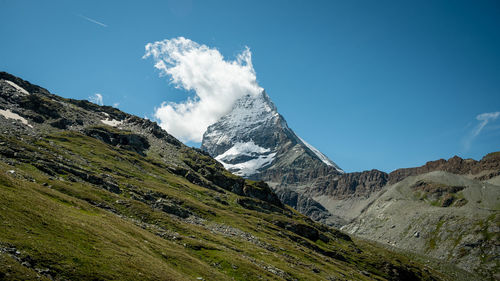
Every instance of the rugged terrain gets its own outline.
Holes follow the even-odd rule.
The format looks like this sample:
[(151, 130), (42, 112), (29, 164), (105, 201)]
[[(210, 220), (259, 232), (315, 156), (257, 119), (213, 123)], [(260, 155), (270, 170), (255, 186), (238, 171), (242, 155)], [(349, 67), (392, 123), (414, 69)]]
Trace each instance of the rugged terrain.
[[(350, 222), (341, 228), (347, 232), (405, 250), (409, 250), (455, 264), (471, 272), (476, 272), (491, 280), (498, 280), (500, 276), (500, 189), (498, 171), (500, 153), (493, 153), (484, 157), (481, 161), (465, 160), (455, 157), (448, 160), (433, 161), (420, 168), (397, 170), (389, 175), (389, 179), (396, 183), (387, 185), (379, 192), (362, 201), (357, 201), (356, 217)], [(330, 206), (335, 205), (347, 212), (346, 204), (349, 200), (330, 202)], [(407, 176), (399, 181), (402, 174)]]
[(372, 200), (371, 198), (376, 197), (379, 192), (386, 189), (386, 187), (401, 181), (410, 176), (415, 176), (434, 171), (442, 171), (465, 176), (474, 180), (481, 181), (489, 180), (500, 175), (500, 157), (499, 153), (491, 153), (479, 161), (471, 159), (465, 159), (455, 156), (447, 160), (442, 159), (434, 161), (430, 161), (421, 167), (398, 169), (388, 174), (377, 170), (373, 170), (361, 172), (347, 173), (340, 175), (331, 175), (326, 177), (322, 180), (318, 180), (303, 191), (304, 195), (315, 200), (332, 213), (341, 218), (343, 222), (340, 226), (344, 225), (359, 215)]
[(316, 221), (342, 228), (351, 233), (395, 248), (455, 264), (468, 271), (478, 273), (486, 279), (499, 279), (500, 225), (498, 214), (500, 210), (500, 153), (491, 153), (479, 161), (457, 157), (429, 162), (420, 167), (399, 169), (388, 174), (377, 170), (349, 173), (345, 173), (332, 161), (297, 136), (288, 126), (264, 91), (259, 97), (247, 96), (239, 100), (231, 112), (209, 127), (203, 138), (202, 148), (234, 173), (244, 177), (267, 182), (273, 189), (281, 201)]
[[(398, 169), (388, 174), (375, 170), (358, 173), (348, 173), (334, 176), (337, 180), (332, 182), (337, 184), (309, 187), (304, 193), (308, 198), (312, 198), (332, 214), (339, 218), (342, 229), (352, 234), (403, 250), (409, 251), (455, 264), (470, 272), (476, 272), (488, 279), (494, 280), (499, 278), (500, 266), (500, 152), (488, 154), (479, 161), (471, 159), (465, 159), (455, 156), (447, 160), (442, 159), (428, 162), (421, 167)], [(361, 190), (356, 192), (346, 193), (337, 186), (348, 186), (352, 190)]]
[(304, 280), (451, 280), (463, 275), (458, 270), (451, 274), (438, 272), (429, 266), (371, 243), (352, 238), (337, 230), (317, 223), (284, 205), (264, 182), (251, 181), (231, 174), (220, 164), (202, 151), (185, 146), (160, 128), (156, 123), (127, 114), (108, 106), (99, 106), (86, 101), (72, 100), (53, 95), (46, 90), (4, 72), (0, 74), (0, 241), (0, 280)]

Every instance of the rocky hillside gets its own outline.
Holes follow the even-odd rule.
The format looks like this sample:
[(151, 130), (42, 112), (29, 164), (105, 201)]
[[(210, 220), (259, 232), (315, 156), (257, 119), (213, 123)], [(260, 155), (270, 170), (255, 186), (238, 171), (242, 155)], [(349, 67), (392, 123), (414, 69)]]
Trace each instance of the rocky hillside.
[[(487, 280), (498, 280), (500, 269), (500, 185), (498, 185), (498, 176), (487, 181), (473, 179), (467, 171), (467, 176), (441, 171), (434, 171), (407, 177), (398, 183), (386, 186), (383, 190), (365, 201), (364, 207), (353, 221), (346, 225), (342, 229), (356, 235), (383, 243), (390, 246), (432, 257), (455, 264), (468, 271), (478, 273)], [(452, 158), (451, 163), (456, 162), (457, 158)], [(483, 170), (475, 175), (483, 175)], [(466, 166), (472, 162), (466, 161)]]
[(428, 162), (424, 165), (419, 167), (398, 169), (388, 174), (377, 170), (349, 173), (345, 173), (341, 175), (329, 175), (318, 179), (305, 190), (303, 192), (304, 195), (309, 197), (320, 203), (334, 215), (339, 217), (348, 222), (358, 216), (367, 204), (371, 202), (369, 198), (376, 194), (388, 185), (394, 184), (399, 182), (410, 176), (416, 176), (434, 171), (442, 171), (465, 176), (469, 178), (481, 181), (490, 179), (500, 175), (500, 153), (497, 152), (488, 154), (479, 161), (471, 159), (465, 159), (455, 156), (447, 160), (443, 159)]
[(130, 115), (111, 107), (58, 97), (39, 87), (6, 73), (0, 73), (0, 248), (0, 279), (5, 280), (451, 280), (460, 275), (458, 271), (450, 275), (438, 272), (429, 266), (365, 241), (354, 239), (339, 231), (314, 222), (284, 205), (265, 183), (248, 180), (232, 174), (203, 151), (186, 147), (153, 122)]
[(431, 161), (420, 167), (399, 169), (388, 174), (376, 170), (331, 176), (332, 180), (307, 188), (304, 194), (319, 203), (335, 218), (332, 223), (353, 234), (382, 243), (389, 246), (435, 258), (456, 264), (467, 271), (481, 274), (484, 278), (493, 280), (498, 278), (499, 266), (498, 253), (500, 249), (500, 222), (498, 217), (500, 210), (500, 153), (496, 152), (487, 155), (480, 160), (465, 159), (455, 156), (447, 160)]

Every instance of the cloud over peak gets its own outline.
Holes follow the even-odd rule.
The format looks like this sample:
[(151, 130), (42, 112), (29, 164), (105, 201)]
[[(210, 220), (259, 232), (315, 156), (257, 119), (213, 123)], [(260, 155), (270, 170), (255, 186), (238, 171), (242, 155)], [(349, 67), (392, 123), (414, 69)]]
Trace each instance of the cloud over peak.
[(252, 63), (252, 54), (247, 46), (234, 60), (225, 59), (218, 50), (182, 37), (181, 37), (146, 44), (144, 58), (152, 57), (155, 63), (154, 67), (158, 69), (162, 75), (168, 76), (171, 83), (177, 88), (196, 93), (193, 99), (189, 97), (181, 103), (167, 102), (162, 103), (159, 108), (156, 108), (154, 116), (159, 120), (160, 126), (176, 137), (184, 141), (201, 142), (203, 134), (208, 126), (214, 123), (221, 117), (230, 112), (236, 100), (245, 95), (258, 95), (263, 89), (257, 84), (256, 75)]

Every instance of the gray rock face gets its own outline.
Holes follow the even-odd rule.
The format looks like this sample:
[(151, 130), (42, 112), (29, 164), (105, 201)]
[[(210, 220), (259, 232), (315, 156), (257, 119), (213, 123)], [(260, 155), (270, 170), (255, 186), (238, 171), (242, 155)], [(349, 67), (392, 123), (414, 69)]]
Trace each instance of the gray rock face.
[(355, 197), (368, 197), (372, 194), (381, 190), (387, 183), (389, 176), (385, 173), (374, 169), (374, 170), (359, 172), (347, 173), (340, 175), (327, 175), (324, 177), (317, 179), (314, 185), (309, 188), (306, 193), (315, 196), (328, 196), (334, 199), (343, 199)]
[(279, 184), (286, 184), (290, 175), (294, 177), (309, 177), (311, 166), (342, 173), (339, 167), (325, 156), (297, 136), (288, 126), (285, 120), (279, 113), (267, 94), (263, 92), (256, 96), (248, 95), (238, 100), (230, 113), (224, 116), (217, 122), (209, 127), (204, 134), (201, 149), (206, 151), (220, 162), (229, 170), (236, 174), (250, 178), (275, 182)]
[(327, 225), (335, 226), (340, 228), (342, 226), (346, 224), (345, 220), (337, 216), (333, 215), (322, 205), (310, 197), (303, 194), (287, 188), (280, 188), (275, 190), (275, 192), (279, 198), (283, 203), (288, 205), (305, 215), (316, 221), (322, 222)]
[(331, 215), (328, 212), (322, 205), (308, 197), (289, 189), (283, 188), (275, 191), (278, 196), (282, 202), (294, 208), (298, 211), (310, 217), (315, 220), (325, 219)]
[(276, 147), (279, 143), (283, 141), (283, 137), (287, 135), (296, 142), (296, 137), (288, 128), (284, 119), (277, 112), (276, 108), (264, 91), (261, 95), (256, 97), (248, 95), (238, 100), (230, 113), (224, 116), (216, 123), (210, 126), (204, 134), (201, 148), (213, 155), (221, 155), (237, 143), (246, 143), (252, 141), (257, 145), (265, 148), (272, 149)]
[(463, 159), (457, 156), (455, 156), (447, 160), (443, 159), (428, 162), (424, 165), (419, 167), (398, 169), (389, 174), (390, 179), (389, 183), (395, 183), (400, 181), (409, 176), (413, 176), (435, 171), (444, 171), (456, 174), (473, 176), (475, 178), (481, 180), (487, 180), (500, 175), (500, 153), (496, 152), (484, 156), (479, 162), (473, 159)]

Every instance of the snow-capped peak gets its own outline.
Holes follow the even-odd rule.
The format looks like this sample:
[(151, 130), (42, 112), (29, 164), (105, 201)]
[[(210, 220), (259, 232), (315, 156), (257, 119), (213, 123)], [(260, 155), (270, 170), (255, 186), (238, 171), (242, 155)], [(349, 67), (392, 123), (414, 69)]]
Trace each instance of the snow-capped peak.
[(302, 173), (304, 163), (310, 164), (311, 168), (326, 165), (332, 167), (342, 174), (343, 172), (338, 166), (315, 148), (298, 137), (288, 126), (285, 120), (278, 112), (275, 105), (263, 90), (259, 95), (250, 95), (240, 98), (235, 104), (231, 112), (221, 118), (215, 123), (209, 126), (203, 136), (201, 148), (206, 151), (233, 173), (246, 177), (250, 177), (254, 179), (260, 179), (262, 174), (269, 169), (280, 170), (270, 173), (276, 175), (297, 169), (295, 173)]
[[(202, 148), (206, 150), (212, 155), (216, 156), (221, 154), (238, 142), (246, 143), (252, 140), (256, 143), (258, 143), (257, 139), (261, 138), (263, 133), (259, 130), (266, 128), (268, 132), (278, 120), (279, 116), (274, 105), (270, 100), (264, 91), (256, 96), (248, 95), (239, 99), (233, 107), (232, 111), (220, 119), (208, 128), (203, 137)], [(268, 145), (264, 147), (270, 148)]]

